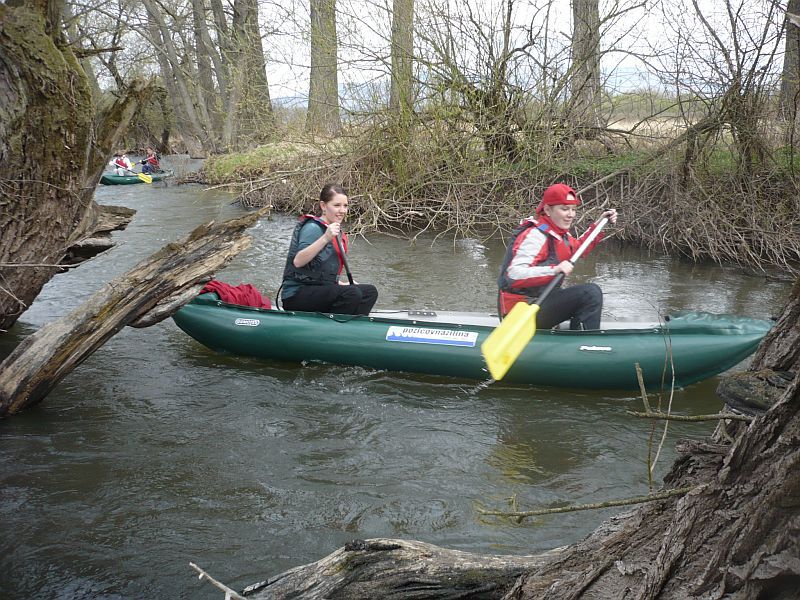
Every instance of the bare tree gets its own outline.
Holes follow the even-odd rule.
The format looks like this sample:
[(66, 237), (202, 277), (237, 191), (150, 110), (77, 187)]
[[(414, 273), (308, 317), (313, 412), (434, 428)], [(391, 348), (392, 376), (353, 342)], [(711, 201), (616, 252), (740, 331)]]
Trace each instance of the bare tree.
[(85, 46), (95, 52), (100, 48), (113, 48), (111, 52), (96, 55), (96, 66), (104, 69), (99, 77), (112, 76), (118, 90), (124, 90), (129, 80), (142, 71), (159, 72), (169, 107), (164, 118), (174, 119), (177, 135), (192, 155), (203, 156), (223, 150), (239, 150), (271, 139), (275, 126), (266, 71), (266, 63), (259, 22), (259, 0), (237, 0), (228, 4), (218, 0), (182, 0), (175, 2), (147, 0), (140, 3), (127, 0), (68, 0), (75, 14), (70, 26), (77, 27)]
[(230, 109), (225, 129), (232, 133), (230, 141), (236, 140), (236, 147), (245, 148), (268, 141), (274, 133), (275, 123), (267, 78), (265, 60), (258, 18), (258, 0), (235, 0), (233, 6), (233, 15), (230, 31), (230, 54), (228, 63), (231, 75)]
[(414, 100), (413, 77), (414, 12), (414, 0), (393, 0), (391, 39), (391, 81), (389, 107), (391, 111), (401, 115), (405, 115), (413, 110)]
[(308, 131), (333, 135), (338, 133), (341, 128), (338, 82), (338, 49), (336, 26), (336, 0), (310, 0), (310, 70), (308, 107), (306, 127)]
[(489, 155), (513, 162), (519, 159), (520, 110), (526, 95), (517, 78), (527, 72), (524, 57), (535, 43), (532, 35), (515, 25), (514, 16), (517, 5), (515, 0), (504, 0), (501, 4), (488, 7), (464, 5), (453, 11), (446, 5), (436, 6), (427, 25), (419, 30), (419, 38), (426, 54), (419, 57), (425, 71), (426, 88), (421, 91), (430, 106), (431, 93), (440, 94), (439, 89), (444, 89), (446, 93), (437, 100), (453, 105), (452, 115), (474, 129)]
[[(203, 120), (211, 125), (215, 133), (219, 134), (222, 128), (223, 92), (223, 84), (227, 83), (227, 74), (215, 49), (209, 33), (206, 9), (204, 0), (191, 0), (194, 41), (194, 53), (197, 63), (197, 101)], [(219, 89), (216, 85), (214, 77), (215, 73), (221, 82)], [(212, 69), (212, 60), (214, 65)]]
[(106, 235), (112, 230), (125, 227), (133, 211), (110, 219), (111, 207), (99, 207), (93, 200), (94, 190), (119, 135), (150, 90), (140, 81), (129, 84), (123, 97), (96, 107), (93, 101), (91, 87), (70, 46), (63, 37), (59, 2), (40, 0), (34, 3), (0, 4), (0, 79), (3, 83), (3, 101), (0, 105), (0, 283), (0, 331), (9, 328), (29, 306), (45, 284), (64, 269), (112, 246), (109, 240), (99, 245), (93, 241), (98, 231)]
[(786, 10), (785, 33), (785, 46), (780, 93), (780, 101), (782, 114), (787, 123), (787, 142), (792, 149), (797, 143), (797, 132), (798, 112), (800, 112), (800, 0), (789, 0)]
[(571, 50), (572, 48), (572, 66), (570, 79), (571, 103), (572, 112), (570, 116), (574, 125), (579, 128), (598, 128), (602, 121), (600, 114), (601, 92), (600, 60), (601, 56), (600, 45), (601, 38), (599, 4), (599, 0), (571, 0), (573, 24)]
[(147, 11), (148, 25), (148, 33), (155, 47), (159, 49), (156, 54), (166, 89), (184, 136), (184, 140), (190, 153), (195, 156), (203, 156), (215, 149), (212, 129), (209, 121), (202, 118), (208, 116), (206, 112), (198, 110), (199, 103), (195, 100), (197, 95), (195, 82), (183, 69), (183, 62), (173, 41), (171, 31), (166, 22), (163, 13), (155, 0), (141, 0)]
[(678, 15), (667, 13), (665, 21), (672, 29), (667, 33), (678, 41), (672, 53), (662, 55), (662, 70), (659, 75), (664, 83), (672, 88), (680, 104), (686, 124), (690, 126), (704, 120), (709, 124), (705, 131), (687, 140), (682, 172), (683, 184), (688, 186), (697, 173), (709, 169), (709, 160), (715, 149), (731, 153), (734, 161), (732, 172), (739, 187), (752, 193), (763, 180), (755, 175), (761, 170), (767, 168), (773, 159), (769, 150), (768, 121), (777, 116), (769, 108), (776, 75), (773, 66), (782, 42), (783, 14), (775, 2), (761, 2), (762, 11), (757, 18), (746, 8), (753, 5), (745, 0), (723, 0), (711, 14), (696, 0), (691, 0), (690, 5)]

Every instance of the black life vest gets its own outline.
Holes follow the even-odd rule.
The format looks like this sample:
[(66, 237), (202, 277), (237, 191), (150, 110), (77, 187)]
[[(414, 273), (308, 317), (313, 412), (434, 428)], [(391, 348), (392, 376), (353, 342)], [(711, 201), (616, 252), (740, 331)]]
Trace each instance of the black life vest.
[[(300, 232), (304, 225), (310, 221), (321, 227), (323, 236), (327, 228), (327, 224), (315, 216), (306, 214), (301, 216), (293, 232), (288, 253), (283, 275), (283, 281), (292, 280), (305, 285), (324, 285), (337, 283), (344, 264), (337, 244), (332, 244), (333, 251), (325, 260), (321, 259), (319, 254), (304, 267), (295, 267), (293, 261), (299, 250), (299, 242)], [(342, 233), (342, 250), (346, 252), (347, 246), (347, 239), (346, 234)]]

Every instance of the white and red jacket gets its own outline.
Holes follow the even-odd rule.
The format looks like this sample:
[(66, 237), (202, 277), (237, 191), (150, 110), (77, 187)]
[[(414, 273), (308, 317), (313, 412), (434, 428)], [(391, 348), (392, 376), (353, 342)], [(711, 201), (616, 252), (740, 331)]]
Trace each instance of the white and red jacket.
[[(555, 275), (554, 268), (562, 261), (569, 260), (585, 238), (589, 235), (596, 225), (592, 224), (588, 230), (577, 240), (569, 232), (556, 227), (548, 217), (544, 215), (537, 220), (531, 217), (524, 220), (512, 233), (512, 239), (502, 265), (498, 283), (501, 292), (511, 292), (536, 298), (540, 290), (549, 283)], [(591, 250), (602, 238), (602, 232), (592, 243), (587, 250)]]
[(112, 166), (124, 169), (128, 169), (133, 170), (133, 165), (130, 160), (126, 156), (122, 155), (123, 156), (116, 156), (109, 162)]

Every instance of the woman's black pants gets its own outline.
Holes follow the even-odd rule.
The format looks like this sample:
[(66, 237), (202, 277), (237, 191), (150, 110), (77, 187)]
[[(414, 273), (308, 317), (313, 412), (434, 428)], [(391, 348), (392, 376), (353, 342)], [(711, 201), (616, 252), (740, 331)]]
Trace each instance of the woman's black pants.
[(282, 300), (284, 310), (311, 312), (319, 312), (341, 314), (367, 315), (372, 309), (377, 300), (378, 292), (375, 286), (370, 284), (358, 284), (346, 285), (333, 284), (329, 285), (302, 285), (293, 296)]

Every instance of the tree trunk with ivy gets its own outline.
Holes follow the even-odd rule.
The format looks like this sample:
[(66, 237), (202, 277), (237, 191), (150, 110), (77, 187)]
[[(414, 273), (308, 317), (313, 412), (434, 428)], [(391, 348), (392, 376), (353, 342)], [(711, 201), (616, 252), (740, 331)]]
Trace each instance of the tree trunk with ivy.
[(598, 0), (572, 0), (573, 31), (571, 47), (572, 51), (572, 65), (570, 73), (570, 83), (571, 99), (569, 107), (571, 120), (576, 128), (575, 134), (579, 137), (592, 137), (595, 128), (601, 127), (600, 112), (601, 98), (600, 44), (601, 36)]
[(403, 123), (414, 109), (413, 62), (414, 28), (414, 0), (393, 0), (392, 11), (391, 46), (391, 78), (389, 108)]
[(311, 60), (310, 67), (309, 90), (306, 129), (312, 133), (322, 133), (330, 136), (338, 134), (341, 129), (340, 111), (338, 93), (338, 69), (337, 62), (338, 52), (336, 28), (336, 0), (310, 0), (310, 56)]
[(172, 33), (159, 4), (152, 0), (141, 0), (147, 12), (147, 27), (150, 38), (162, 50), (157, 53), (158, 62), (165, 88), (172, 104), (172, 109), (175, 116), (182, 139), (190, 155), (194, 157), (204, 157), (214, 152), (216, 147), (210, 122), (205, 118), (208, 114), (200, 110), (196, 98), (197, 83), (187, 76), (181, 66), (181, 57), (172, 39)]
[(228, 44), (230, 50), (229, 61), (231, 73), (230, 78), (231, 92), (229, 98), (229, 109), (226, 127), (231, 137), (225, 140), (232, 149), (250, 148), (269, 141), (275, 132), (275, 119), (271, 101), (261, 36), (258, 19), (258, 2), (254, 0), (235, 0), (233, 4), (233, 13)]
[(650, 502), (601, 524), (592, 534), (580, 542), (535, 556), (521, 557), (482, 556), (442, 549), (417, 542), (390, 539), (355, 541), (316, 563), (296, 568), (244, 589), (244, 598), (385, 598), (562, 599), (567, 598), (672, 599), (709, 598), (794, 600), (800, 583), (800, 405), (800, 286), (799, 279), (782, 314), (755, 356), (750, 372), (762, 375), (765, 369), (790, 375), (776, 405), (749, 424), (725, 420), (712, 438), (704, 442), (683, 442), (678, 445), (679, 456), (665, 480), (665, 490), (690, 489), (671, 498)]
[[(67, 264), (73, 264), (113, 245), (106, 239), (111, 229), (124, 228), (134, 211), (129, 211), (126, 217), (109, 207), (100, 207), (92, 200), (96, 186), (121, 130), (150, 89), (142, 83), (134, 83), (124, 97), (103, 108), (94, 107), (90, 83), (62, 33), (60, 2), (39, 0), (31, 3), (0, 2), (0, 174), (0, 331), (7, 330), (31, 304), (44, 285)], [(105, 243), (96, 243), (99, 233), (106, 237)]]

